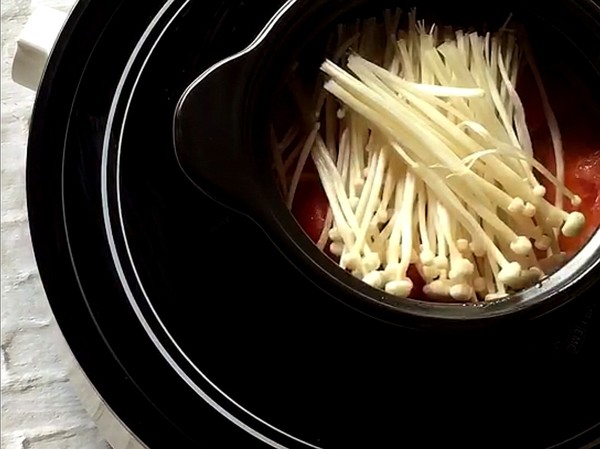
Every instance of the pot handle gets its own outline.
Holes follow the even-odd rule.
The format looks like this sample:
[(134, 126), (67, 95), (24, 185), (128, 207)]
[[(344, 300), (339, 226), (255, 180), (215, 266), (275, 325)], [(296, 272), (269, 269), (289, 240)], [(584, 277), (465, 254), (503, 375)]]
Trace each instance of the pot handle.
[(255, 174), (250, 163), (249, 149), (243, 137), (244, 121), (243, 101), (245, 97), (245, 75), (248, 64), (248, 55), (240, 54), (221, 61), (207, 70), (190, 85), (180, 99), (176, 109), (173, 126), (176, 157), (182, 170), (196, 187), (217, 201), (242, 212), (249, 212), (256, 196)]
[(214, 199), (228, 206), (253, 216), (261, 215), (261, 193), (257, 179), (259, 175), (252, 159), (253, 154), (245, 135), (246, 111), (245, 104), (251, 71), (256, 68), (255, 59), (262, 46), (270, 48), (273, 40), (277, 40), (279, 35), (288, 31), (298, 12), (309, 13), (319, 3), (312, 0), (287, 0), (247, 48), (211, 67), (196, 79), (183, 94), (177, 106), (173, 125), (176, 156), (183, 171), (196, 186)]

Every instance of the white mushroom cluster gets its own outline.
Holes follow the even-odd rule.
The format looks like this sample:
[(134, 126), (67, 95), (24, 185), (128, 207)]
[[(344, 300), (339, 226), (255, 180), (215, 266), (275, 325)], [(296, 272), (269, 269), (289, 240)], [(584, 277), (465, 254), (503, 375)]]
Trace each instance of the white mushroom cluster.
[[(543, 105), (553, 137), (557, 170), (555, 175), (535, 158), (523, 107), (515, 86), (523, 59), (538, 73), (525, 45), (506, 26), (495, 33), (468, 32), (418, 23), (414, 10), (409, 13), (406, 26), (401, 27), (401, 13), (387, 11), (382, 24), (371, 18), (353, 27), (341, 27), (336, 40), (337, 52), (321, 66), (325, 79), (313, 100), (313, 130), (299, 139), (300, 128), (294, 127), (280, 140), (274, 139), (275, 166), (290, 208), (308, 157), (312, 157), (331, 209), (320, 243), (338, 257), (340, 266), (365, 282), (396, 296), (409, 297), (414, 285), (407, 274), (410, 264), (415, 266), (426, 284), (424, 293), (432, 298), (468, 302), (499, 299), (512, 291), (530, 287), (565, 260), (559, 245), (559, 233), (569, 238), (580, 234), (586, 220), (580, 212), (566, 212), (563, 208), (563, 197), (576, 207), (582, 200), (564, 185), (562, 146), (557, 125), (548, 103)], [(557, 195), (553, 203), (548, 200), (541, 176), (556, 187)]]

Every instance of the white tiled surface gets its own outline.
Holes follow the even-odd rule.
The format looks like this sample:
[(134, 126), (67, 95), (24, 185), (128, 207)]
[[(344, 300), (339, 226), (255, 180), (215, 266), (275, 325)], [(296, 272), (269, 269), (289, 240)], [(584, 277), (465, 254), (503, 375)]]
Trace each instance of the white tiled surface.
[(17, 37), (33, 8), (43, 5), (68, 11), (75, 0), (2, 0), (1, 7), (2, 44), (1, 99), (1, 261), (2, 265), (1, 284), (1, 347), (0, 351), (1, 385), (1, 449), (107, 449), (108, 445), (102, 441), (94, 424), (85, 411), (67, 379), (65, 360), (57, 355), (55, 324), (48, 306), (34, 262), (28, 230), (25, 197), (25, 165), (27, 130), (34, 94), (11, 81), (11, 67)]

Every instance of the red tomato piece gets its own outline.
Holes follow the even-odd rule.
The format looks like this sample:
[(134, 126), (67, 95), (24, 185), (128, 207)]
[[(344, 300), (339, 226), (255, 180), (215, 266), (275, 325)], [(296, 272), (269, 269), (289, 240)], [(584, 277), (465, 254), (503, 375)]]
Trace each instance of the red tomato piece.
[[(580, 210), (586, 217), (586, 224), (584, 230), (579, 236), (571, 238), (560, 237), (561, 246), (567, 253), (572, 254), (580, 249), (587, 241), (595, 231), (600, 223), (600, 130), (592, 123), (595, 117), (585, 114), (577, 113), (559, 123), (561, 131), (564, 151), (565, 175), (565, 184), (572, 191), (581, 197), (582, 203), (578, 208), (572, 207), (568, 199), (564, 198), (564, 206), (567, 211)], [(532, 136), (536, 156), (551, 172), (555, 172), (555, 159), (551, 139), (548, 130), (542, 130)], [(555, 187), (547, 181), (543, 180), (548, 192), (548, 199), (553, 202), (555, 195)]]
[(413, 283), (413, 288), (410, 297), (414, 299), (426, 301), (428, 300), (423, 291), (423, 286), (424, 288), (425, 283), (420, 274), (415, 266), (411, 264), (408, 270), (407, 274)]
[(292, 212), (301, 226), (315, 244), (319, 239), (324, 227), (325, 222), (329, 206), (328, 201), (320, 182), (316, 176), (314, 177), (306, 177), (300, 180), (296, 192), (292, 208)]

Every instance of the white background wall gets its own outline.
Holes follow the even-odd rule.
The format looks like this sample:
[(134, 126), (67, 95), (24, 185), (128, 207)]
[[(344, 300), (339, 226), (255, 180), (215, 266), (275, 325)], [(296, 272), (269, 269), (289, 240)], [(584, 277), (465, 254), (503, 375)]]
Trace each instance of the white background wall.
[(76, 0), (1, 0), (2, 59), (1, 82), (1, 272), (1, 449), (107, 449), (108, 445), (102, 441), (95, 426), (84, 410), (68, 382), (64, 361), (59, 358), (55, 346), (55, 324), (48, 306), (35, 265), (29, 237), (25, 198), (25, 165), (27, 132), (34, 93), (11, 82), (11, 66), (17, 37), (33, 8), (44, 5), (68, 11)]

